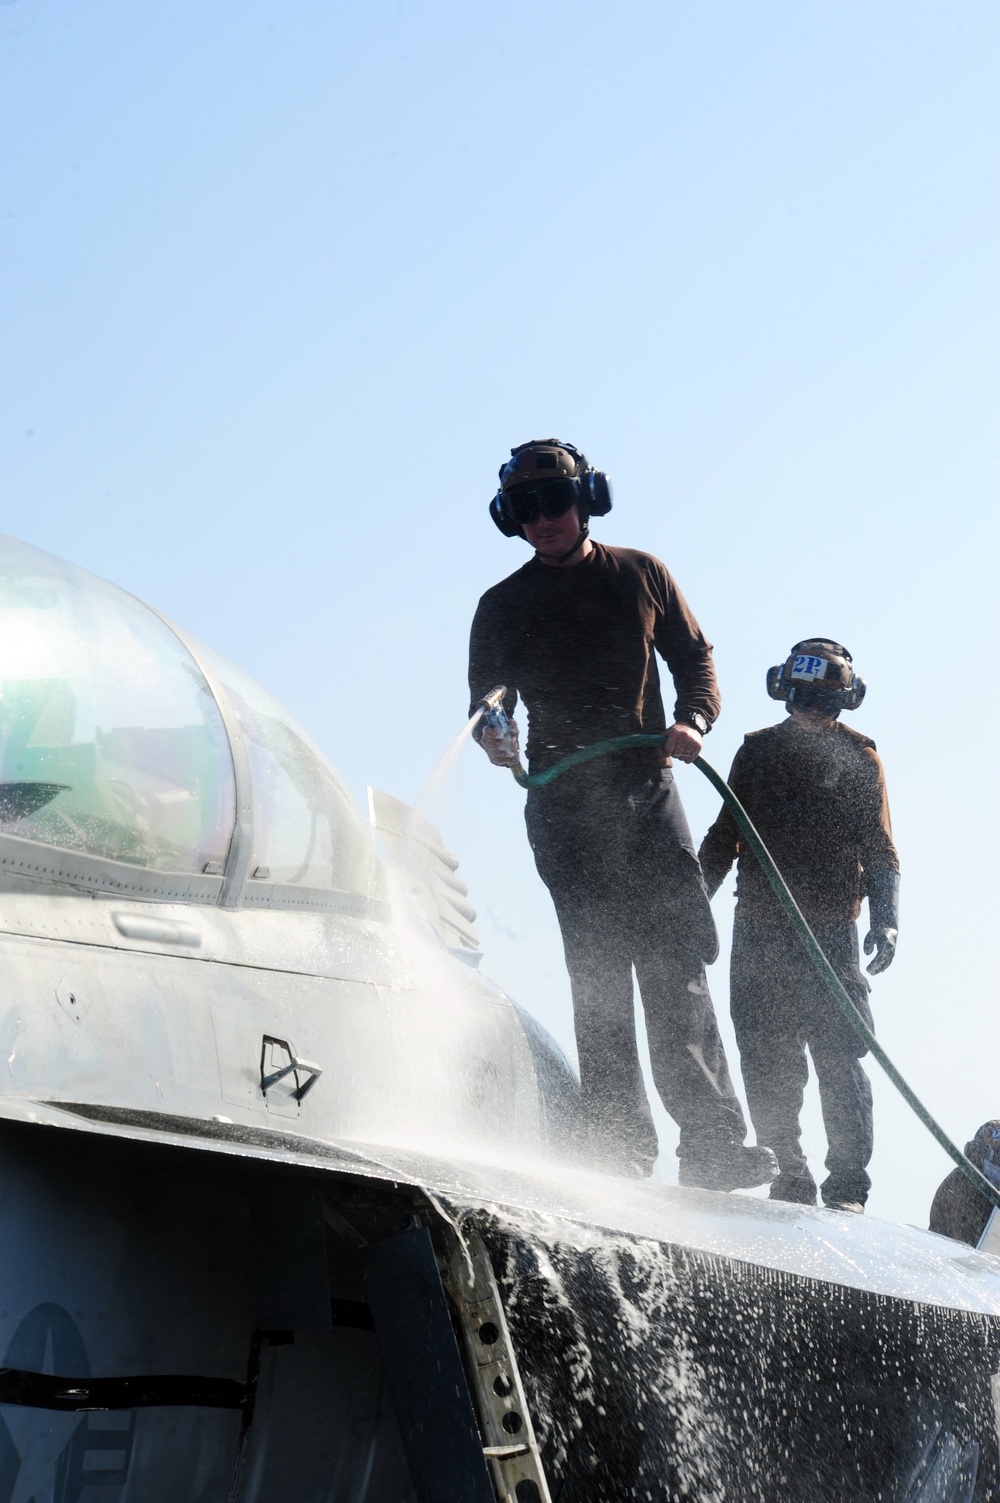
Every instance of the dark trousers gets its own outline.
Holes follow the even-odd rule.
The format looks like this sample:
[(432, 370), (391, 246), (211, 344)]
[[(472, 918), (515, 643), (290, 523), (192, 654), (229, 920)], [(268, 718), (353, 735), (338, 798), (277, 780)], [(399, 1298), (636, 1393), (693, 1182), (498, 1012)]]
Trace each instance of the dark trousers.
[(680, 1157), (710, 1157), (744, 1140), (747, 1128), (732, 1083), (705, 975), (705, 963), (717, 956), (717, 936), (687, 822), (671, 772), (610, 757), (597, 771), (587, 766), (528, 796), (526, 822), (538, 872), (551, 893), (560, 925), (571, 984), (584, 1108), (599, 1152), (648, 1168), (657, 1157), (657, 1140), (641, 1074), (635, 1034), (632, 973), (634, 966), (645, 1015), (653, 1077), (664, 1106), (680, 1127)]
[[(737, 916), (734, 928), (731, 970), (731, 1008), (750, 1114), (760, 1142), (774, 1149), (782, 1174), (805, 1177), (809, 1172), (801, 1146), (800, 1115), (808, 1074), (807, 1047), (815, 1068), (828, 1144), (826, 1163), (828, 1177), (821, 1188), (824, 1201), (866, 1201), (871, 1182), (866, 1170), (873, 1150), (872, 1092), (860, 1059), (868, 1049), (835, 1005), (790, 926), (781, 918), (763, 923)], [(864, 1020), (872, 1027), (868, 982), (860, 970), (857, 931), (853, 922), (813, 926), (818, 942)]]

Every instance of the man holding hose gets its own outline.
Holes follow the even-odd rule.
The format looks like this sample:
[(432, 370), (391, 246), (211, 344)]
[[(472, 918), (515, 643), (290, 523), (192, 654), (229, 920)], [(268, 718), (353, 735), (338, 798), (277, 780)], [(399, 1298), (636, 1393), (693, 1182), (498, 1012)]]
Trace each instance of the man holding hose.
[[(777, 1165), (768, 1149), (743, 1146), (747, 1128), (732, 1084), (704, 974), (719, 945), (687, 821), (670, 770), (672, 758), (693, 762), (720, 706), (710, 647), (664, 564), (647, 554), (593, 543), (588, 519), (611, 510), (611, 483), (571, 445), (552, 439), (521, 444), (502, 467), (490, 517), (505, 536), (520, 536), (535, 550), (532, 559), (481, 597), (471, 632), (469, 677), (473, 712), (498, 684), (508, 686), (503, 708), (511, 716), (519, 694), (529, 714), (528, 768), (542, 772), (584, 745), (637, 732), (663, 733), (663, 748), (627, 748), (578, 767), (527, 795), (526, 822), (537, 868), (555, 903), (571, 982), (583, 1101), (594, 1153), (619, 1172), (646, 1176), (657, 1157), (657, 1139), (644, 1089), (635, 1036), (632, 971), (634, 966), (645, 1014), (653, 1078), (664, 1105), (680, 1126), (680, 1183), (721, 1190), (750, 1187), (773, 1179)], [(487, 726), (476, 737), (494, 764), (509, 767), (517, 758), (516, 726), (512, 746)], [(673, 724), (668, 728), (660, 692), (657, 654), (665, 659), (677, 692)]]

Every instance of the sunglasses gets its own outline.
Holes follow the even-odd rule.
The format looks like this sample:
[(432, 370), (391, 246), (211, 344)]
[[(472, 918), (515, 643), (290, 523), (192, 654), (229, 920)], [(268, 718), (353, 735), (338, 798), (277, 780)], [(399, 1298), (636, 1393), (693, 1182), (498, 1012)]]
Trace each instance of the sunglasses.
[(529, 522), (540, 512), (551, 518), (557, 518), (563, 515), (580, 499), (580, 480), (574, 477), (559, 477), (548, 480), (522, 483), (502, 493), (503, 510), (509, 519), (519, 524)]

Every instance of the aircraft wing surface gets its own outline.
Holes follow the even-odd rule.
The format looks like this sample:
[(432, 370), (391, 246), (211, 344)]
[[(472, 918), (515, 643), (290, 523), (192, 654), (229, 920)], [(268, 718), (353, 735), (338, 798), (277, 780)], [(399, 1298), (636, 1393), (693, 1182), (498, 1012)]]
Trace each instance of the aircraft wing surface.
[(301, 1165), (351, 1177), (418, 1187), (446, 1205), (451, 1215), (481, 1208), (514, 1226), (528, 1229), (545, 1242), (586, 1243), (587, 1230), (678, 1246), (712, 1256), (924, 1304), (1000, 1316), (1000, 1259), (924, 1230), (858, 1215), (614, 1177), (552, 1163), (514, 1164), (465, 1161), (449, 1152), (419, 1152), (388, 1145), (309, 1139), (301, 1135), (228, 1123), (86, 1104), (72, 1106), (9, 1100), (0, 1103), (0, 1116), (38, 1124)]

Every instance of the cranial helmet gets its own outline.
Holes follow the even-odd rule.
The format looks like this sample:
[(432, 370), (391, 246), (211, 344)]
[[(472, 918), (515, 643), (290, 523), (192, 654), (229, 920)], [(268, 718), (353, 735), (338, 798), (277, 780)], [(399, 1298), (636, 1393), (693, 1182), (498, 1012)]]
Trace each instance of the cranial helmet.
[(1000, 1178), (1000, 1156), (1000, 1120), (994, 1119), (983, 1124), (978, 1130), (974, 1138), (965, 1145), (965, 1155), (975, 1166), (984, 1170), (993, 1183), (997, 1183)]
[(504, 536), (525, 536), (522, 526), (541, 511), (552, 518), (564, 515), (574, 504), (578, 506), (582, 532), (586, 534), (589, 517), (606, 515), (612, 508), (612, 487), (607, 475), (594, 469), (583, 454), (572, 445), (553, 438), (546, 440), (533, 440), (512, 449), (510, 458), (499, 470), (500, 487), (490, 504), (490, 516)]
[(767, 673), (767, 691), (773, 699), (786, 702), (789, 709), (814, 710), (835, 718), (843, 710), (854, 710), (862, 703), (867, 685), (853, 672), (851, 655), (844, 646), (826, 638), (810, 638), (797, 643), (784, 663), (770, 668)]

